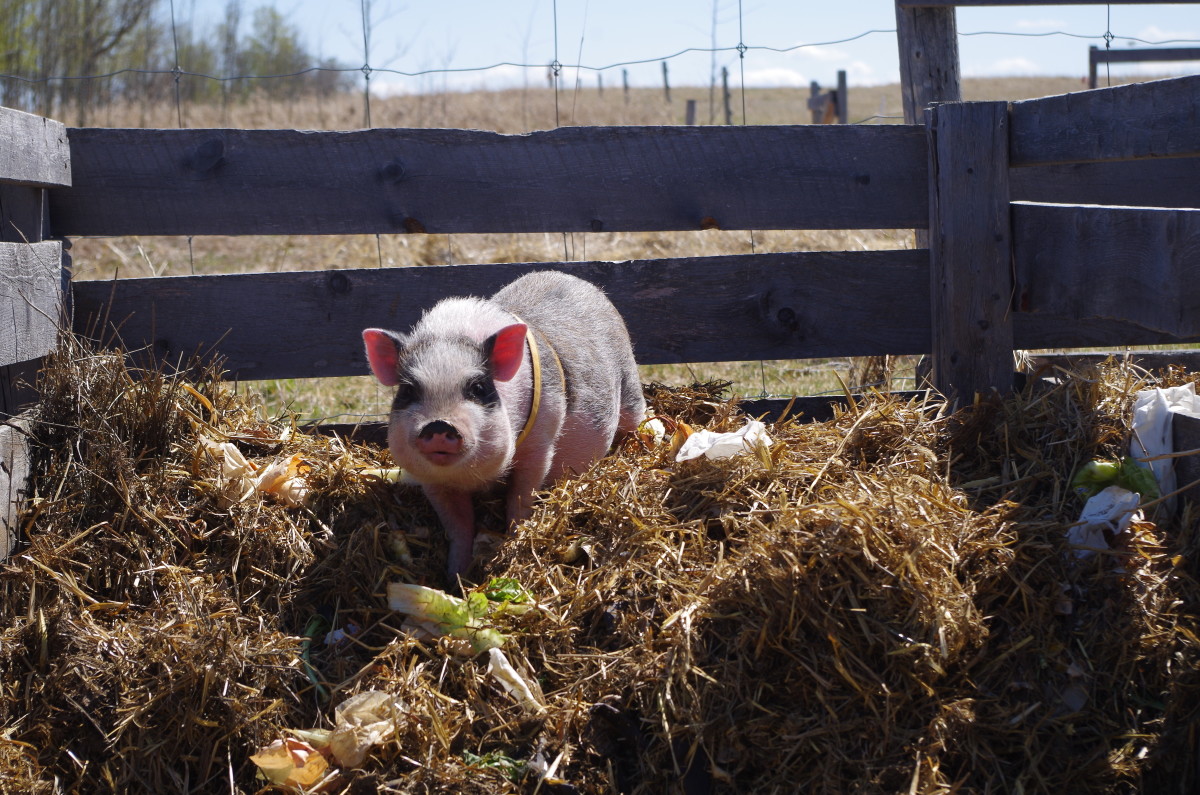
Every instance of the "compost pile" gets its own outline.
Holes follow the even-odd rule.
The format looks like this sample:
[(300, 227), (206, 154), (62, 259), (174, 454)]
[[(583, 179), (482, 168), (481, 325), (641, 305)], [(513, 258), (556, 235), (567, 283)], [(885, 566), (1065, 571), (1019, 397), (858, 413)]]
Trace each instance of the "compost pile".
[[(1083, 461), (1125, 451), (1131, 396), (1140, 387), (1187, 382), (1187, 373), (1138, 374), (1117, 364), (1037, 383), (1022, 394), (957, 410), (880, 396), (852, 405), (826, 423), (793, 417), (767, 427), (772, 443), (725, 460), (674, 461), (669, 431), (686, 426), (732, 432), (747, 422), (716, 384), (646, 390), (668, 439), (629, 439), (583, 477), (553, 486), (530, 521), (504, 536), (499, 499), (484, 500), (481, 515), (496, 541), (463, 588), (474, 613), (464, 632), (443, 634), (389, 607), (388, 590), (404, 583), (457, 592), (444, 578), (445, 550), (436, 519), (417, 490), (388, 481), (386, 451), (272, 421), (209, 366), (184, 376), (131, 370), (122, 356), (69, 342), (47, 365), (34, 432), (37, 470), (21, 548), (0, 570), (0, 790), (11, 792), (256, 792), (278, 788), (260, 773), (271, 753), (300, 769), (319, 762), (315, 786), (326, 792), (606, 793), (811, 792), (1186, 792), (1198, 787), (1195, 727), (1200, 695), (1196, 522), (1188, 504), (1178, 516), (1153, 508), (1106, 552), (1080, 562), (1065, 540), (1082, 504), (1068, 484)], [(351, 733), (367, 739), (350, 763), (320, 747), (346, 706), (367, 702), (376, 710)]]

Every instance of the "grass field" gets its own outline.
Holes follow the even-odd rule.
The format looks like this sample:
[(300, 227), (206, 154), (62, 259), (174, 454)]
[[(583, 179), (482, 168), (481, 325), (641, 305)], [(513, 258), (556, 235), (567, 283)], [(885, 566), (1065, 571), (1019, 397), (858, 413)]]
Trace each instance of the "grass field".
[[(548, 234), (88, 238), (72, 241), (74, 278), (84, 280), (155, 276), (476, 263), (617, 260), (803, 250), (868, 250), (912, 248), (912, 230), (711, 232)], [(542, 86), (506, 91), (371, 98), (370, 110), (373, 127), (470, 128), (516, 133), (569, 125), (665, 125), (682, 123), (688, 99), (697, 100), (697, 120), (724, 119), (719, 93), (704, 87), (673, 89), (670, 104), (659, 89), (559, 91)], [(187, 127), (353, 129), (365, 126), (365, 104), (362, 95), (345, 95), (332, 101), (252, 99), (244, 103), (183, 106), (112, 105), (94, 117), (97, 125), (134, 127), (175, 127), (180, 114)], [(868, 382), (880, 362), (793, 360), (766, 362), (720, 363), (643, 367), (643, 380), (674, 384), (718, 378), (733, 381), (735, 392), (746, 396), (838, 393), (845, 382), (854, 388)], [(250, 383), (245, 388), (262, 392), (269, 413), (292, 409), (304, 418), (383, 414), (391, 397), (366, 377)], [(734, 122), (756, 124), (791, 124), (807, 122), (807, 89), (759, 89), (733, 93)], [(965, 79), (963, 97), (976, 100), (1021, 99), (1086, 89), (1077, 78)], [(902, 114), (899, 85), (849, 88), (850, 122), (898, 123)], [(914, 360), (909, 357), (892, 362), (891, 378), (880, 386), (895, 388), (912, 387)]]

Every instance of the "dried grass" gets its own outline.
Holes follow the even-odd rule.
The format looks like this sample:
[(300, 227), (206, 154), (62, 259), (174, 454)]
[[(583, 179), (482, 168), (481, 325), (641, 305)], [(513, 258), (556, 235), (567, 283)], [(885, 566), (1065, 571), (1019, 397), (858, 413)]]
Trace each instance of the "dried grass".
[[(366, 689), (386, 690), (407, 704), (407, 720), (335, 792), (1187, 792), (1198, 784), (1193, 723), (1200, 706), (1196, 524), (1190, 511), (1142, 524), (1124, 545), (1083, 565), (1072, 564), (1063, 535), (1081, 506), (1066, 486), (1077, 463), (1124, 446), (1130, 395), (1149, 380), (1117, 365), (948, 414), (943, 407), (876, 396), (821, 424), (789, 420), (771, 427), (774, 446), (726, 461), (672, 462), (664, 449), (629, 440), (582, 478), (554, 485), (530, 520), (504, 539), (485, 573), (516, 578), (535, 597), (537, 609), (496, 619), (510, 659), (536, 676), (548, 709), (531, 716), (486, 675), (484, 662), (454, 656), (448, 643), (409, 638), (382, 599), (387, 581), (444, 585), (441, 532), (418, 492), (361, 475), (357, 469), (386, 464), (386, 453), (269, 422), (209, 369), (189, 378), (128, 371), (121, 357), (70, 345), (50, 362), (42, 385), (35, 498), (27, 519), (29, 542), (0, 572), (0, 792), (256, 792), (262, 785), (247, 757), (288, 729), (327, 726), (335, 705)], [(252, 461), (298, 452), (311, 466), (312, 502), (297, 510), (257, 497), (224, 507), (200, 435), (229, 437)], [(715, 382), (682, 390), (647, 388), (656, 413), (713, 430), (732, 430), (744, 420)], [(329, 627), (355, 632), (343, 645), (322, 642)], [(483, 521), (500, 530), (500, 508), (489, 499)], [(1191, 378), (1171, 371), (1162, 384)]]

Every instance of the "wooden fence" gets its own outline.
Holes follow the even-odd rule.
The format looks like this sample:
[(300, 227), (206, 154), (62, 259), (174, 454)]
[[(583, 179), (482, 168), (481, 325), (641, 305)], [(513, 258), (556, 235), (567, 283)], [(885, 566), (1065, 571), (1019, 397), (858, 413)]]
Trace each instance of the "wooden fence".
[(1124, 63), (1169, 62), (1200, 60), (1200, 47), (1143, 48), (1114, 50), (1110, 49), (1102, 49), (1094, 45), (1089, 48), (1089, 59), (1088, 82), (1089, 88), (1096, 88), (1098, 84), (1097, 72), (1099, 63)]
[[(405, 328), (435, 299), (464, 292), (485, 294), (527, 271), (556, 266), (602, 285), (628, 321), (640, 363), (656, 363), (932, 353), (934, 386), (951, 397), (1012, 388), (1012, 349), (1105, 347), (1200, 341), (1200, 209), (1200, 173), (1200, 77), (1189, 77), (1019, 102), (934, 104), (920, 124), (872, 126), (670, 127), (589, 127), (510, 135), (475, 131), (382, 129), (358, 131), (73, 129), (27, 114), (0, 109), (0, 264), (0, 410), (16, 416), (21, 398), (9, 390), (15, 377), (50, 350), (66, 305), (75, 331), (112, 339), (172, 363), (197, 350), (219, 350), (240, 380), (367, 374), (359, 333), (366, 326)], [(613, 262), (504, 264), (151, 278), (63, 284), (68, 239), (79, 235), (186, 235), (645, 231), (725, 229), (832, 229), (905, 228), (928, 230), (928, 248), (865, 252), (805, 252)], [(18, 487), (24, 483), (20, 419), (0, 426), (0, 531), (7, 532)], [(944, 25), (943, 8), (913, 10), (897, 4), (902, 47)], [(904, 68), (910, 107), (932, 83), (910, 63)]]

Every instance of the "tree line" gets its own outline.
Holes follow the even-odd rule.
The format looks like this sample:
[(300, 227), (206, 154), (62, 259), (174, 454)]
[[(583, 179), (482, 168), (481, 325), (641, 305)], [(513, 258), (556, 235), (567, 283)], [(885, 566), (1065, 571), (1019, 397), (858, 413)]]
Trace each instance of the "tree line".
[(82, 127), (97, 107), (115, 101), (237, 102), (259, 92), (273, 96), (324, 96), (353, 88), (355, 73), (330, 58), (315, 58), (302, 43), (298, 29), (273, 7), (259, 7), (245, 20), (242, 0), (229, 0), (219, 21), (207, 29), (172, 22), (170, 0), (0, 0), (0, 105), (57, 117), (73, 113), (72, 122)]

